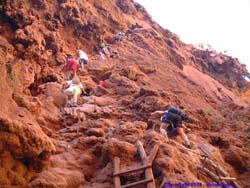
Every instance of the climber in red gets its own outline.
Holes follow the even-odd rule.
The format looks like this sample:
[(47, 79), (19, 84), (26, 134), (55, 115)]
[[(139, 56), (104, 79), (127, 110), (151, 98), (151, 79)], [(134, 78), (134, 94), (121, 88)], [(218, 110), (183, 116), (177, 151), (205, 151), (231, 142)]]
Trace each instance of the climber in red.
[[(66, 65), (64, 67), (65, 76), (67, 80), (69, 80), (76, 76), (77, 67), (78, 65), (77, 61), (73, 56), (69, 55), (67, 58)], [(73, 76), (72, 74), (73, 72)]]

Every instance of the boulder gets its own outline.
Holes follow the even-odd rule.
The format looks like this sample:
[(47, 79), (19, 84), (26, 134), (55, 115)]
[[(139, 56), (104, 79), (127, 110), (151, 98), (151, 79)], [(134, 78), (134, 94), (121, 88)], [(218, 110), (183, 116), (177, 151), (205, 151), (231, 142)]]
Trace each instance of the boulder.
[(146, 132), (147, 124), (144, 122), (140, 121), (136, 121), (134, 122), (126, 122), (116, 126), (113, 132), (112, 131), (112, 136), (116, 137), (117, 138), (123, 139), (128, 142), (134, 144), (135, 144), (137, 140), (143, 137), (145, 130)]
[(138, 91), (139, 89), (139, 88), (135, 82), (131, 80), (124, 76), (119, 75), (121, 74), (115, 73), (110, 76), (110, 77), (106, 82), (106, 86), (108, 89), (110, 88), (114, 90), (116, 94), (121, 95), (130, 95)]
[(87, 130), (86, 134), (89, 136), (103, 137), (105, 133), (104, 132), (102, 128), (91, 128)]
[(46, 187), (51, 188), (77, 188), (79, 185), (84, 184), (85, 180), (84, 175), (83, 173), (77, 170), (73, 170), (61, 168), (53, 168), (42, 172), (31, 182), (30, 183), (30, 187), (35, 188), (42, 188)]
[(43, 91), (44, 89), (44, 95), (45, 93), (46, 97), (52, 97), (54, 101), (54, 104), (59, 108), (63, 107), (65, 102), (63, 93), (62, 86), (59, 84), (54, 82), (51, 82), (44, 84), (39, 87), (44, 88)]
[(41, 154), (43, 152), (48, 152), (50, 153), (55, 151), (55, 148), (53, 144), (49, 138), (45, 135), (41, 129), (38, 124), (33, 123), (25, 121), (10, 120), (9, 118), (4, 117), (0, 116), (0, 122), (1, 126), (0, 131), (0, 143), (2, 143), (2, 149), (6, 151), (8, 151), (14, 156), (20, 158), (26, 157), (30, 158), (34, 158)]
[(115, 138), (110, 138), (112, 139), (108, 139), (108, 141), (104, 144), (102, 153), (103, 153), (104, 160), (112, 161), (115, 156), (116, 156), (121, 158), (122, 160), (127, 161), (132, 160), (134, 156), (135, 155), (137, 150), (135, 146), (135, 145), (128, 143), (129, 142), (119, 140)]

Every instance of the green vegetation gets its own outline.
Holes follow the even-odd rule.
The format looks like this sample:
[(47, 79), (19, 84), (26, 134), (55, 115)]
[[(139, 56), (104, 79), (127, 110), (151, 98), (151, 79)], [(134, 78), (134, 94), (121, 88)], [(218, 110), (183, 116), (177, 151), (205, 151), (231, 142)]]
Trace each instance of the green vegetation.
[(205, 108), (207, 109), (203, 109), (203, 112), (208, 115), (211, 115), (213, 112), (213, 110), (209, 108)]
[(7, 74), (6, 81), (9, 86), (13, 89), (13, 93), (16, 93), (18, 83), (19, 83), (17, 76), (12, 73), (12, 68), (10, 64), (6, 64), (6, 70)]

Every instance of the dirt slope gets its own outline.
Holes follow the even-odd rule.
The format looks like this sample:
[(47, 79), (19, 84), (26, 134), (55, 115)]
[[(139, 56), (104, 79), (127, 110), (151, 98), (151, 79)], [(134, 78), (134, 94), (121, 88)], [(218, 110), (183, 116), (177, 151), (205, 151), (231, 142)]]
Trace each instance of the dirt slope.
[[(122, 168), (140, 163), (136, 147), (136, 140), (142, 141), (148, 154), (155, 144), (159, 144), (159, 149), (152, 167), (157, 188), (167, 182), (175, 183), (198, 182), (214, 182), (198, 172), (197, 168), (202, 162), (200, 154), (204, 150), (214, 162), (224, 168), (231, 177), (236, 177), (239, 184), (243, 187), (249, 187), (250, 164), (249, 107), (250, 102), (249, 93), (250, 84), (243, 77), (250, 77), (245, 67), (238, 60), (223, 54), (217, 54), (213, 51), (197, 49), (180, 41), (176, 35), (162, 28), (150, 18), (142, 6), (129, 0), (94, 0), (82, 1), (60, 0), (56, 1), (30, 0), (15, 1), (3, 0), (0, 4), (0, 72), (1, 76), (0, 93), (0, 187), (37, 188), (49, 187), (56, 188), (89, 188), (93, 187), (108, 188), (114, 187), (112, 177), (114, 156), (120, 157)], [(80, 121), (68, 111), (63, 113), (64, 102), (62, 92), (63, 75), (62, 70), (67, 54), (77, 55), (77, 49), (82, 49), (90, 55), (90, 62), (85, 70), (79, 70), (78, 74), (88, 94), (81, 96), (79, 103), (86, 116), (86, 120)], [(170, 105), (183, 107), (192, 119), (186, 125), (193, 130), (187, 133), (193, 146), (193, 150), (183, 149), (181, 137), (172, 135), (169, 144), (159, 132), (159, 117), (149, 115), (156, 110), (164, 110)], [(112, 56), (103, 61), (96, 60), (99, 42), (105, 42), (110, 46)], [(140, 172), (121, 177), (123, 184), (144, 178)], [(113, 36), (120, 31), (127, 33), (122, 41), (116, 43)], [(98, 86), (100, 80), (105, 80), (105, 88)]]

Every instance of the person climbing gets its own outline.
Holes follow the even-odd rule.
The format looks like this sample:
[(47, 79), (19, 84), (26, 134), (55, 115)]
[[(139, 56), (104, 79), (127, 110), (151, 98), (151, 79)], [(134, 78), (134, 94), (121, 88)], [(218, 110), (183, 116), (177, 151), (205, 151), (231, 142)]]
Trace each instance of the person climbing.
[(88, 57), (86, 53), (82, 50), (78, 50), (79, 59), (78, 62), (81, 67), (84, 68), (84, 65), (88, 64)]
[[(81, 94), (83, 90), (83, 87), (78, 76), (74, 76), (72, 80), (66, 81), (66, 83), (64, 85), (64, 89), (67, 88), (64, 92), (64, 93), (66, 100), (66, 106), (69, 106), (76, 107), (77, 105), (78, 98)], [(73, 104), (71, 101), (73, 97)]]
[(103, 42), (100, 42), (99, 46), (101, 50), (105, 55), (105, 56), (109, 57), (110, 55), (110, 47)]
[(125, 35), (126, 34), (122, 32), (118, 32), (115, 36), (115, 41), (117, 42), (122, 41)]
[(175, 107), (171, 107), (166, 111), (156, 111), (151, 114), (158, 114), (162, 115), (160, 120), (161, 122), (160, 128), (160, 132), (166, 139), (168, 142), (168, 137), (167, 133), (165, 129), (166, 129), (171, 133), (173, 133), (175, 130), (176, 128), (177, 133), (180, 134), (180, 135), (184, 141), (184, 144), (187, 148), (191, 148), (191, 146), (187, 136), (184, 131), (184, 128), (188, 130), (190, 130), (181, 122), (189, 120), (189, 119), (188, 115), (184, 114), (181, 110)]
[(105, 60), (105, 56), (103, 52), (100, 50), (97, 58), (99, 60)]
[(76, 75), (77, 67), (77, 62), (75, 58), (71, 55), (68, 55), (65, 66), (64, 65), (64, 69), (66, 80), (68, 80), (72, 78), (72, 74), (73, 72), (73, 77), (77, 76)]

